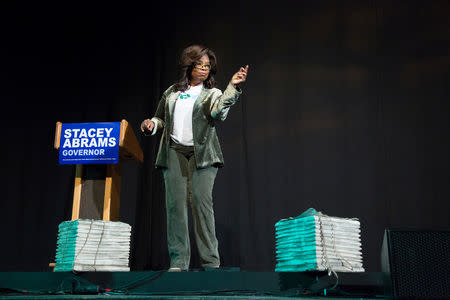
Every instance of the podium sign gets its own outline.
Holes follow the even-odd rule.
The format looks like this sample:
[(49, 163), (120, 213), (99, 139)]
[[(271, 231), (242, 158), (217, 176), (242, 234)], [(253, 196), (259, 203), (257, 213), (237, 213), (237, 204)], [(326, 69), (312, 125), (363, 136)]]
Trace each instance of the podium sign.
[(110, 122), (106, 123), (63, 123), (61, 129), (61, 137), (59, 151), (59, 164), (114, 164), (119, 162), (119, 152), (120, 122)]

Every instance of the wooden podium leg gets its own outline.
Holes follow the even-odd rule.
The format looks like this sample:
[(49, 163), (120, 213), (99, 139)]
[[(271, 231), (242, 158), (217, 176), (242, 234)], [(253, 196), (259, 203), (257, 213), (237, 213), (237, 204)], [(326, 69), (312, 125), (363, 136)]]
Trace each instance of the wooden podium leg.
[(72, 213), (72, 220), (76, 220), (79, 219), (81, 197), (82, 183), (82, 165), (78, 164), (76, 166), (76, 170), (74, 188), (73, 206)]
[(118, 221), (119, 217), (120, 200), (121, 182), (121, 167), (120, 163), (118, 164), (108, 164), (107, 167), (105, 185), (105, 191), (103, 211), (103, 221)]

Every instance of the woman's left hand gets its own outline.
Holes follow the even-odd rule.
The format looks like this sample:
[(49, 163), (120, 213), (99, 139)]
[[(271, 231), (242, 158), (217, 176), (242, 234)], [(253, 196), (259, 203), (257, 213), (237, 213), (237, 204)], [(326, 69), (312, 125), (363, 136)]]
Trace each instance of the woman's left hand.
[(246, 67), (241, 67), (239, 71), (234, 74), (231, 80), (231, 82), (235, 87), (239, 84), (246, 81), (247, 74), (249, 66), (247, 64)]

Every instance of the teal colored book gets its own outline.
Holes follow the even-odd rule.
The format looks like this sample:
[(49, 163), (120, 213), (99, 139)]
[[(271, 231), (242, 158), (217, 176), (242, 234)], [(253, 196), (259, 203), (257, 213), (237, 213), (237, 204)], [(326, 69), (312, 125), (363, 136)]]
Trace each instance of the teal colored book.
[(360, 223), (358, 219), (354, 218), (345, 218), (331, 217), (318, 212), (315, 209), (311, 208), (298, 216), (280, 220), (275, 225), (275, 242), (276, 264), (275, 271), (286, 272), (318, 271), (353, 272), (364, 272), (362, 257), (361, 241), (360, 236)]

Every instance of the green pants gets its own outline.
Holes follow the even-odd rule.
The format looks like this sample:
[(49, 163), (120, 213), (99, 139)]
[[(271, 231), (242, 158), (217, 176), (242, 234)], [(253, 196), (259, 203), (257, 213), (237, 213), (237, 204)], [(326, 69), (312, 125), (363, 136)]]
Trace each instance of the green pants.
[(170, 259), (170, 267), (176, 267), (186, 270), (189, 268), (190, 258), (190, 243), (188, 225), (188, 201), (191, 206), (193, 218), (194, 231), (195, 239), (199, 253), (202, 267), (216, 267), (220, 265), (220, 260), (218, 250), (218, 243), (215, 232), (215, 224), (212, 197), (212, 193), (214, 182), (217, 172), (217, 167), (211, 167), (200, 169), (196, 169), (195, 155), (183, 155), (181, 151), (177, 151), (177, 146), (171, 146), (168, 155), (168, 168), (163, 170), (166, 192), (167, 232), (168, 247)]

